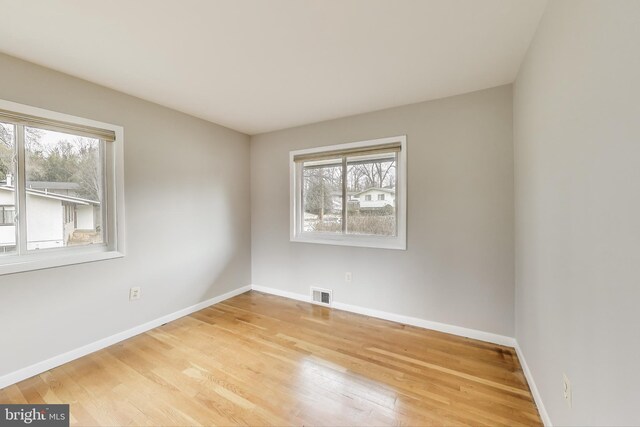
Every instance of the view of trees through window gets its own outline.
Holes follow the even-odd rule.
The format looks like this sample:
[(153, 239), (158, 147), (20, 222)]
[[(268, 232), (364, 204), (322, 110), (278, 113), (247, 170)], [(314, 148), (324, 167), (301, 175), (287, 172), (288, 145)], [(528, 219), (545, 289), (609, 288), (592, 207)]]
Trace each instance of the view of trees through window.
[[(0, 204), (15, 212), (17, 171), (16, 131), (20, 129), (23, 133), (25, 152), (24, 160), (26, 184), (25, 189), (27, 250), (65, 246), (103, 243), (102, 208), (104, 179), (101, 140), (27, 126), (18, 127), (11, 124), (0, 124)], [(5, 222), (5, 226), (0, 226), (0, 247), (16, 248), (16, 224)]]
[[(343, 202), (343, 158), (303, 162), (302, 169), (303, 213), (303, 232), (318, 232), (392, 236), (396, 235), (396, 187), (397, 165), (396, 152), (380, 154), (346, 157), (346, 211)], [(343, 210), (346, 212), (346, 223), (343, 230)]]
[(304, 231), (342, 232), (342, 159), (336, 159), (328, 160), (305, 162), (303, 168), (303, 189)]
[(25, 143), (27, 187), (30, 187), (29, 183), (40, 182), (52, 182), (74, 184), (72, 192), (74, 196), (98, 202), (101, 200), (102, 186), (102, 176), (100, 164), (100, 143), (99, 139), (71, 135), (59, 132), (25, 127), (26, 137)]

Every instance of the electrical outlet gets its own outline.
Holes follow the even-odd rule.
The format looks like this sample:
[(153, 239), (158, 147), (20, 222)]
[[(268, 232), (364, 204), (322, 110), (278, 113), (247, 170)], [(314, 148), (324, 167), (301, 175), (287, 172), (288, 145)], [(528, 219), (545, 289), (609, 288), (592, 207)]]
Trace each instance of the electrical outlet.
[(563, 372), (563, 396), (568, 406), (571, 408), (572, 404), (572, 395), (571, 384), (567, 376)]
[(141, 287), (132, 287), (131, 289), (130, 287), (129, 300), (131, 301), (140, 299), (141, 295)]
[(352, 273), (350, 272), (346, 272), (345, 275), (345, 282), (347, 283), (351, 283), (352, 281)]

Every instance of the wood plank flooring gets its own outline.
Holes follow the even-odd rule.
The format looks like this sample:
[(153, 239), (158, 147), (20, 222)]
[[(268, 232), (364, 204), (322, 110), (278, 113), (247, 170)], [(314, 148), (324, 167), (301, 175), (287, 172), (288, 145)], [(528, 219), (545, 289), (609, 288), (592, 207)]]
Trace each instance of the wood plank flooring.
[(371, 425), (474, 425), (542, 425), (514, 349), (295, 301), (251, 291), (1, 390), (0, 403), (71, 403), (71, 425), (315, 425), (338, 426)]

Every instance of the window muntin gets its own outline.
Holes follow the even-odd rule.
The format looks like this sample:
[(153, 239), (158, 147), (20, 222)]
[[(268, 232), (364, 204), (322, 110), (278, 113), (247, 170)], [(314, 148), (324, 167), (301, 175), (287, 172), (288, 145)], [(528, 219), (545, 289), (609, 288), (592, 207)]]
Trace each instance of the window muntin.
[[(14, 225), (0, 226), (0, 274), (5, 274), (122, 257), (124, 252), (123, 131), (121, 127), (3, 100), (0, 100), (0, 205), (14, 206)], [(84, 141), (75, 143), (67, 153), (70, 158), (56, 157), (67, 175), (78, 175), (83, 171), (95, 178), (93, 187), (95, 191), (87, 193), (80, 183), (71, 180), (54, 178), (49, 181), (37, 181), (38, 165), (33, 163), (37, 153), (32, 143), (40, 135), (49, 133), (64, 136), (54, 141), (53, 145), (59, 145), (60, 141)], [(53, 240), (57, 245), (35, 245), (43, 240), (38, 234), (37, 225), (34, 221), (39, 211), (35, 200), (54, 199), (57, 205), (48, 211), (56, 218), (49, 217), (49, 224), (55, 224), (57, 234)], [(84, 162), (77, 159), (79, 151), (84, 149)], [(70, 238), (72, 233), (79, 229), (84, 233)], [(4, 202), (9, 196), (11, 202)], [(64, 230), (60, 239), (60, 229)], [(9, 237), (7, 230), (12, 230)]]
[(406, 249), (406, 137), (402, 136), (291, 152), (291, 241), (400, 249)]

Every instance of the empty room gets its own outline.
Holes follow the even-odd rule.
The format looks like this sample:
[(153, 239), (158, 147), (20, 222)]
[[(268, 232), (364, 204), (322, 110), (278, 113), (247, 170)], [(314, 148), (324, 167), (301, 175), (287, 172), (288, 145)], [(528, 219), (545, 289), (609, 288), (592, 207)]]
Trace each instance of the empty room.
[(640, 0), (0, 0), (0, 426), (640, 426)]

